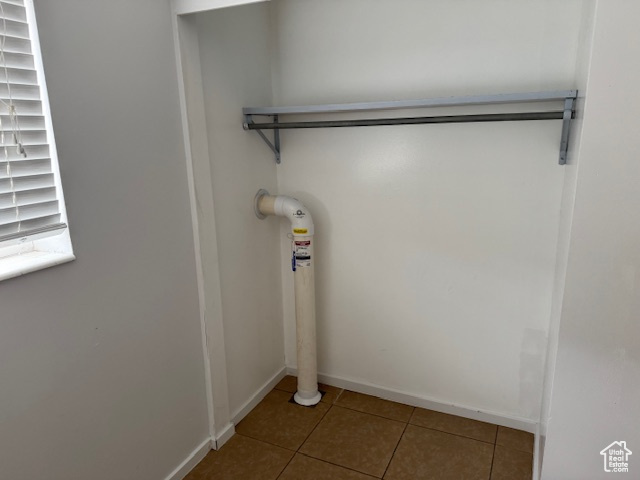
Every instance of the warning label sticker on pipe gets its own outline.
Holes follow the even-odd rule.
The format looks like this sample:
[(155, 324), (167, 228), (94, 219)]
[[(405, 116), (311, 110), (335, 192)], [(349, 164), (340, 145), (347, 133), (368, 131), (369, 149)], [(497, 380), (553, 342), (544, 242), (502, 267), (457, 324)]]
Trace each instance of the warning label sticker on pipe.
[(311, 267), (311, 241), (294, 241), (294, 254), (296, 263), (296, 267)]

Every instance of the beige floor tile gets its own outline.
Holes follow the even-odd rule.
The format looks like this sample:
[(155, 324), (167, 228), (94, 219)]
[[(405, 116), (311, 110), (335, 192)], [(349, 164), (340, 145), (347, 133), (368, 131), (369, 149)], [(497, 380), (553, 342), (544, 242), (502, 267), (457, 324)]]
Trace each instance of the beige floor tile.
[(408, 425), (395, 453), (384, 478), (394, 480), (489, 480), (494, 446), (490, 444), (475, 440), (412, 425)]
[(345, 390), (340, 396), (335, 404), (341, 406), (366, 413), (368, 413), (403, 422), (408, 422), (413, 412), (413, 407), (406, 405), (382, 399), (372, 396), (349, 391)]
[(347, 409), (334, 405), (301, 448), (300, 452), (307, 455), (371, 475), (381, 477), (386, 469), (404, 429), (405, 424), (392, 420)]
[[(321, 401), (325, 403), (333, 404), (342, 391), (342, 389), (324, 384), (319, 384), (318, 387), (320, 391), (325, 392), (321, 400)], [(297, 392), (297, 377), (289, 375), (287, 375), (276, 385), (275, 389), (293, 393)]]
[(218, 451), (211, 451), (187, 476), (184, 480), (275, 480), (285, 467), (293, 455), (291, 451), (256, 440), (239, 435), (235, 435)]
[(409, 422), (414, 425), (420, 426), (467, 437), (494, 444), (496, 437), (497, 426), (492, 424), (473, 420), (420, 408), (416, 408)]
[(491, 480), (532, 480), (533, 456), (531, 453), (512, 449), (498, 445), (496, 445), (491, 476)]
[(533, 453), (534, 441), (534, 435), (530, 433), (519, 430), (509, 428), (500, 426), (498, 429), (496, 444), (513, 449), (531, 453)]
[(376, 478), (358, 472), (334, 465), (309, 457), (297, 453), (292, 461), (291, 461), (278, 480), (372, 480)]
[(291, 393), (273, 389), (236, 427), (236, 432), (250, 437), (293, 450), (297, 450), (331, 406), (321, 403), (313, 407), (305, 407), (290, 403)]

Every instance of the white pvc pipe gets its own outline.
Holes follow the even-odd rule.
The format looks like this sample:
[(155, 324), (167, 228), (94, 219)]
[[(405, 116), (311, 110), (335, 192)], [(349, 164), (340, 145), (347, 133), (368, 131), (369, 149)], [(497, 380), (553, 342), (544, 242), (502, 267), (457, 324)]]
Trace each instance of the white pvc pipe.
[(298, 386), (294, 398), (295, 402), (301, 405), (308, 406), (316, 405), (321, 399), (317, 381), (316, 337), (315, 296), (313, 256), (313, 241), (314, 227), (311, 215), (303, 204), (296, 199), (285, 196), (271, 196), (265, 191), (261, 191), (256, 198), (256, 211), (262, 215), (274, 215), (287, 217), (291, 223), (291, 232), (293, 236), (293, 254), (292, 265), (295, 269), (294, 277), (296, 321)]

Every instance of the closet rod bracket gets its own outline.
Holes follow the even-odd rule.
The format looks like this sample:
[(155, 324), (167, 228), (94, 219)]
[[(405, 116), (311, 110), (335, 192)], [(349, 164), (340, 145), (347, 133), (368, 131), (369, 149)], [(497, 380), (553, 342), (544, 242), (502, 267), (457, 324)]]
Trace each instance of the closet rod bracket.
[[(273, 143), (268, 139), (261, 129), (250, 129), (255, 130), (274, 153), (276, 163), (281, 164), (280, 140), (280, 129), (273, 129), (274, 135), (274, 139)], [(249, 132), (250, 128), (249, 125), (254, 124), (253, 116), (249, 114), (244, 115), (243, 129)], [(278, 123), (278, 115), (273, 115), (273, 123)]]
[(567, 163), (567, 159), (569, 144), (569, 137), (571, 122), (575, 115), (575, 105), (576, 97), (565, 97), (564, 106), (563, 118), (559, 159), (559, 165), (564, 165)]

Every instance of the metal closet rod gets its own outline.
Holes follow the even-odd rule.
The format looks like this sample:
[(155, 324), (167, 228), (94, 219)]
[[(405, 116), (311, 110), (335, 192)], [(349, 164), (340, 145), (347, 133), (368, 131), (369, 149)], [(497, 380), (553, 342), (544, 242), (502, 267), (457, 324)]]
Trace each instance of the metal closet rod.
[(346, 127), (403, 125), (430, 124), (462, 123), (483, 122), (514, 121), (549, 120), (563, 120), (564, 111), (557, 111), (518, 113), (486, 114), (479, 114), (444, 116), (422, 117), (386, 118), (376, 119), (344, 120), (313, 121), (274, 123), (247, 123), (246, 130), (252, 130), (300, 129), (317, 128)]

